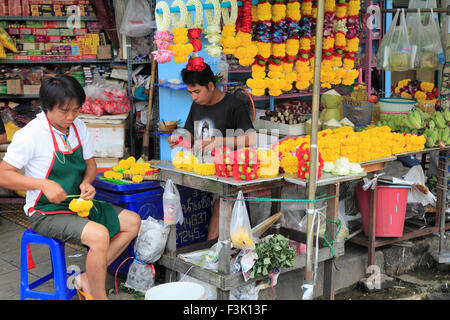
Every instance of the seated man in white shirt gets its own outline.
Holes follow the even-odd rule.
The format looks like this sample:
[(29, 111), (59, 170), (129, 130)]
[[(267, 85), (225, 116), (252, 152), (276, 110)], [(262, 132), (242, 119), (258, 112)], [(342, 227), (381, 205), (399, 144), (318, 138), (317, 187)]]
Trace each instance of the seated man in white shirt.
[[(82, 86), (72, 77), (61, 75), (44, 79), (40, 91), (41, 107), (43, 111), (23, 128), (16, 132), (4, 158), (0, 165), (0, 186), (14, 190), (27, 190), (25, 212), (29, 219), (31, 228), (37, 233), (63, 241), (83, 244), (89, 248), (86, 260), (86, 272), (78, 276), (75, 282), (80, 298), (107, 299), (105, 284), (107, 266), (114, 261), (137, 235), (140, 227), (140, 217), (136, 213), (113, 206), (105, 202), (94, 201), (88, 217), (84, 218), (69, 209), (69, 203), (73, 199), (93, 200), (96, 190), (92, 185), (97, 173), (96, 163), (93, 156), (93, 148), (91, 138), (84, 122), (77, 117), (86, 97)], [(19, 172), (23, 167), (25, 174)]]

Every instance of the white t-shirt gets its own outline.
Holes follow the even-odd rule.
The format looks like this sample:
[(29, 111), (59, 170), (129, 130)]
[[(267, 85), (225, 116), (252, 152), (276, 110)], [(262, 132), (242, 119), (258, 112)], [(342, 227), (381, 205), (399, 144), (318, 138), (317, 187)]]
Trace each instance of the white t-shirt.
[[(25, 175), (34, 178), (45, 179), (47, 173), (52, 162), (53, 154), (55, 150), (52, 137), (49, 128), (49, 124), (44, 112), (41, 112), (23, 128), (16, 132), (3, 160), (20, 170), (25, 168)], [(94, 156), (92, 140), (88, 130), (84, 122), (77, 117), (73, 123), (77, 129), (83, 150), (83, 156), (86, 161)], [(25, 213), (30, 216), (28, 209), (34, 206), (35, 202), (41, 191), (39, 190), (28, 190), (26, 194), (26, 203), (24, 207)], [(69, 151), (64, 142), (64, 134), (52, 126), (56, 141), (60, 151), (65, 152)], [(68, 138), (68, 142), (74, 151), (79, 145), (78, 139), (73, 127), (71, 126)]]

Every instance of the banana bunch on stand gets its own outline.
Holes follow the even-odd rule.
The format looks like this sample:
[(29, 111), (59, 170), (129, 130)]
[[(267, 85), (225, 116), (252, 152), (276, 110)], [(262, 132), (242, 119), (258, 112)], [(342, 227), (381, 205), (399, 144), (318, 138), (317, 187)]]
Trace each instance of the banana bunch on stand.
[(443, 147), (446, 145), (450, 145), (450, 109), (446, 109), (442, 112), (436, 111), (430, 118), (428, 121), (427, 126), (423, 134), (426, 136), (427, 140), (425, 146), (428, 147), (440, 146)]
[(382, 126), (386, 125), (390, 127), (393, 132), (398, 132), (416, 134), (425, 136), (427, 140), (425, 147), (444, 146), (450, 144), (450, 110), (446, 109), (443, 111), (437, 111), (431, 115), (423, 111), (419, 108), (415, 108), (406, 114), (383, 114), (380, 118), (380, 120), (377, 125)]

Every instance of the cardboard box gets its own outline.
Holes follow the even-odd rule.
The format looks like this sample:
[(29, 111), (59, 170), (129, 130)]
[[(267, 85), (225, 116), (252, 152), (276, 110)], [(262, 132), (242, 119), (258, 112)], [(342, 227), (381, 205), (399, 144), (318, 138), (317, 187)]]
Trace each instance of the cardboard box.
[(125, 120), (120, 124), (115, 124), (101, 123), (103, 124), (85, 122), (93, 141), (94, 151), (93, 149), (94, 157), (107, 158), (122, 158), (124, 154), (125, 146)]
[(111, 46), (112, 45), (103, 45), (97, 47), (97, 58), (100, 59), (112, 59)]
[(13, 79), (9, 79), (11, 80), (7, 80), (7, 94), (16, 95), (22, 95), (23, 93), (23, 84), (21, 80)]
[(24, 85), (23, 87), (23, 91), (25, 95), (39, 95), (40, 85)]

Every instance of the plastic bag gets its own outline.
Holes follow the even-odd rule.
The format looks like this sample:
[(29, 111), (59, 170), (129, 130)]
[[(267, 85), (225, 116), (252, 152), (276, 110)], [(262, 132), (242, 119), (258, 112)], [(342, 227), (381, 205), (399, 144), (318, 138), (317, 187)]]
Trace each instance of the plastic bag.
[(397, 9), (397, 10), (393, 18), (390, 26), (388, 30), (381, 40), (380, 45), (377, 52), (377, 69), (380, 70), (390, 70), (389, 59), (389, 47), (391, 40), (391, 36), (393, 32), (393, 30), (397, 28), (396, 26), (400, 9)]
[(410, 36), (410, 43), (413, 47), (417, 48), (415, 57), (413, 63), (413, 69), (419, 69), (420, 67), (422, 51), (422, 44), (424, 40), (423, 37), (424, 36), (420, 16), (420, 9), (418, 9), (418, 13), (414, 14), (414, 16), (410, 16), (410, 18), (407, 23)]
[[(382, 39), (377, 55), (377, 69), (380, 69), (392, 71), (406, 71), (412, 69), (415, 55), (410, 44), (404, 11), (402, 8), (401, 14), (398, 9), (388, 31)], [(400, 22), (399, 26), (396, 25), (399, 18), (400, 14)]]
[(155, 283), (154, 278), (153, 272), (153, 268), (149, 267), (149, 265), (140, 262), (135, 259), (130, 266), (125, 284), (125, 286), (134, 290), (144, 293), (148, 290), (153, 287)]
[[(336, 232), (339, 230), (339, 233), (337, 234), (336, 241), (343, 241), (349, 234), (348, 224), (347, 224), (345, 212), (343, 213), (339, 211), (338, 214), (339, 219), (341, 222), (341, 226), (340, 231), (337, 227)], [(323, 238), (326, 230), (326, 225), (327, 221), (326, 212), (327, 206), (317, 208), (318, 212), (319, 217), (320, 215), (320, 220), (319, 237)], [(299, 230), (303, 232), (307, 233), (307, 214), (301, 220), (299, 224)], [(313, 225), (314, 235), (316, 235), (317, 225), (318, 220), (317, 215)], [(327, 238), (330, 242), (332, 240), (327, 233)]]
[(164, 223), (170, 225), (179, 223), (180, 225), (183, 224), (184, 220), (183, 214), (180, 197), (179, 193), (175, 185), (170, 178), (168, 179), (164, 188), (163, 199)]
[(113, 114), (113, 115), (126, 113), (131, 111), (131, 104), (126, 90), (120, 85), (104, 81), (98, 81), (98, 82), (88, 85), (84, 89), (86, 96), (86, 100), (83, 104), (81, 111), (83, 113), (88, 113), (100, 116), (106, 114)]
[(150, 34), (152, 30), (154, 23), (151, 17), (152, 17), (149, 4), (147, 0), (129, 0), (122, 21), (120, 29), (120, 33), (124, 34), (130, 37), (142, 37)]
[(255, 249), (255, 241), (253, 236), (249, 219), (245, 203), (242, 199), (243, 199), (243, 195), (242, 191), (239, 191), (237, 199), (238, 199), (233, 206), (232, 215), (230, 223), (230, 233), (232, 242), (234, 247), (242, 249)]
[[(420, 28), (422, 32), (422, 41), (420, 45), (419, 68), (426, 70), (437, 70), (440, 64), (443, 64), (445, 61), (444, 54), (440, 37), (439, 27), (436, 23), (435, 19), (433, 19), (433, 11), (430, 13), (426, 14), (425, 18), (424, 23), (420, 23), (420, 19), (417, 20), (419, 24), (418, 29)], [(418, 19), (420, 14), (417, 14)]]
[(149, 216), (146, 220), (142, 220), (141, 225), (135, 246), (135, 255), (138, 259), (147, 263), (153, 263), (159, 260), (164, 251), (167, 241), (170, 229), (161, 221), (155, 219)]
[(416, 202), (420, 203), (424, 206), (431, 204), (432, 206), (436, 206), (436, 200), (435, 196), (431, 193), (425, 185), (426, 181), (426, 177), (420, 164), (412, 167), (404, 177), (404, 180), (411, 182), (417, 185), (420, 185), (427, 190), (427, 194), (425, 194), (416, 187), (411, 188), (408, 193), (407, 203), (416, 203)]
[[(409, 0), (408, 9), (429, 8), (437, 8), (437, 5), (436, 0)], [(416, 13), (407, 13), (406, 16), (406, 21), (408, 26), (412, 26), (412, 21), (415, 21), (416, 15)], [(433, 15), (436, 22), (438, 22), (438, 15), (439, 14), (435, 13)], [(421, 21), (423, 21), (426, 13), (422, 13), (421, 16)], [(409, 33), (412, 30), (408, 29)]]

